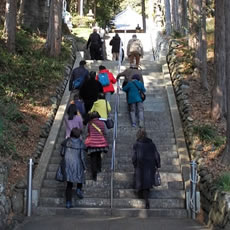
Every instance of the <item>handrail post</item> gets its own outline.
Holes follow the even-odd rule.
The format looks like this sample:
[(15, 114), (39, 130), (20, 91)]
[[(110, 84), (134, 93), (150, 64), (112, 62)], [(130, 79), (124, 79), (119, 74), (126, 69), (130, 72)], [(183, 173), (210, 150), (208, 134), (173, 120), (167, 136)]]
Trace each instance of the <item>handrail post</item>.
[(28, 178), (27, 185), (27, 216), (31, 217), (29, 216), (31, 216), (32, 204), (32, 173), (33, 161), (31, 157), (29, 160), (28, 166), (29, 164), (28, 169), (29, 169), (28, 172), (28, 176), (27, 180)]
[(189, 215), (192, 219), (196, 219), (196, 215), (200, 210), (200, 195), (199, 191), (196, 191), (196, 186), (198, 181), (197, 166), (196, 162), (195, 161), (191, 161), (190, 164), (190, 191), (186, 192), (186, 197), (187, 209), (189, 213)]

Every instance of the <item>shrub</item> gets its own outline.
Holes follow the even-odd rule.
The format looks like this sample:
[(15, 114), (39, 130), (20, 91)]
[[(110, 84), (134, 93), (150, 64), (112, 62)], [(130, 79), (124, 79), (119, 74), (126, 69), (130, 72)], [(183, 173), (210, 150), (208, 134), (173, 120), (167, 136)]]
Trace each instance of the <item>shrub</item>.
[(215, 145), (217, 147), (219, 147), (225, 143), (225, 137), (218, 135), (218, 134), (215, 128), (212, 127), (214, 126), (208, 125), (205, 125), (201, 126), (196, 126), (193, 128), (194, 134), (197, 134), (202, 142), (211, 143)]
[(218, 189), (222, 191), (230, 192), (230, 172), (226, 172), (222, 174), (216, 179), (215, 183)]
[(91, 26), (95, 24), (95, 20), (96, 19), (92, 18), (85, 16), (81, 17), (83, 16), (75, 15), (77, 16), (73, 16), (72, 21), (73, 27), (82, 28), (84, 28), (93, 27)]

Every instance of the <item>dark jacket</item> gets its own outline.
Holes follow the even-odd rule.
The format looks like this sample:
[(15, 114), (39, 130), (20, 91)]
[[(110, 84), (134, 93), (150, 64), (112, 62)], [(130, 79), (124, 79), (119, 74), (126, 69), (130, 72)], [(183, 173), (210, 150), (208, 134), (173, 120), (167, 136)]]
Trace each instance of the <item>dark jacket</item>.
[[(98, 98), (99, 93), (101, 93), (103, 92), (103, 88), (100, 82), (92, 78), (88, 80), (84, 82), (84, 83), (80, 89), (79, 94), (80, 98), (84, 101), (85, 107), (85, 109), (86, 115), (91, 108), (92, 108), (93, 104)], [(87, 121), (83, 123), (86, 124), (87, 122)]]
[(89, 100), (96, 101), (98, 98), (98, 94), (102, 92), (103, 92), (103, 88), (101, 84), (97, 80), (93, 79), (88, 79), (90, 80), (85, 81), (80, 90), (79, 93), (80, 98), (84, 100), (82, 101)]
[(102, 43), (100, 36), (97, 32), (92, 32), (94, 33), (91, 33), (87, 42), (87, 50), (89, 46), (101, 47)]
[(80, 77), (83, 77), (83, 81), (82, 84), (83, 86), (83, 83), (87, 80), (89, 75), (89, 71), (83, 66), (80, 66), (76, 68), (72, 71), (70, 82), (69, 80), (69, 89), (70, 91), (73, 90), (73, 81)]
[(65, 181), (76, 183), (84, 183), (85, 181), (85, 175), (84, 170), (86, 170), (85, 155), (85, 146), (83, 142), (80, 138), (67, 138), (62, 144), (65, 149), (65, 154), (64, 158), (65, 164), (64, 163), (65, 172), (64, 170), (65, 177)]
[(138, 191), (142, 190), (143, 189), (150, 189), (153, 185), (154, 176), (156, 171), (156, 168), (161, 168), (160, 157), (155, 145), (150, 138), (144, 138), (144, 139), (136, 141), (136, 142), (133, 147), (133, 152), (132, 161), (134, 166), (135, 174), (135, 186)]
[(112, 53), (119, 53), (120, 49), (120, 40), (121, 40), (119, 36), (114, 36), (110, 42), (109, 44), (112, 46)]

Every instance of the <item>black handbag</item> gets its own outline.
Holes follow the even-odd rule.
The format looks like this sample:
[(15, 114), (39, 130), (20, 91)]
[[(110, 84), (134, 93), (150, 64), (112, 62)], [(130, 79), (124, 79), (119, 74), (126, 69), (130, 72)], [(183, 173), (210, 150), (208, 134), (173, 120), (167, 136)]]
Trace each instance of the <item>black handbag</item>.
[(154, 176), (154, 178), (153, 185), (156, 186), (160, 186), (161, 184), (161, 179), (160, 174), (158, 169), (157, 168)]
[(107, 116), (107, 120), (105, 122), (107, 128), (110, 129), (114, 127), (114, 121), (113, 120), (109, 115), (108, 109), (107, 100), (105, 100), (106, 102), (106, 106)]
[(133, 82), (134, 84), (138, 90), (141, 98), (142, 99), (142, 103), (146, 98), (146, 97), (145, 93), (140, 90), (134, 81)]

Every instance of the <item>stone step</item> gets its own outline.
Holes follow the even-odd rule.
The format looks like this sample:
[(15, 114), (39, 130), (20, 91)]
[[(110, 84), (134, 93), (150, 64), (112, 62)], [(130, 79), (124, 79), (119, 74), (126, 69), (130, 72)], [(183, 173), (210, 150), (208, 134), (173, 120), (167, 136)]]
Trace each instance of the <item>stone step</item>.
[[(59, 164), (49, 164), (47, 171), (46, 178), (49, 179), (55, 179), (55, 175), (57, 170), (59, 166)], [(179, 173), (181, 172), (181, 167), (179, 166), (175, 166), (167, 165), (165, 166), (161, 166), (163, 167), (159, 169), (160, 172), (164, 172)], [(128, 164), (126, 165), (122, 164), (122, 165), (117, 164), (116, 166), (115, 164), (115, 168), (117, 172), (133, 172), (134, 170), (134, 168), (132, 164)], [(110, 173), (111, 164), (106, 164), (106, 165), (102, 163), (102, 171), (101, 176), (105, 176), (103, 174), (107, 175), (109, 171)], [(89, 164), (86, 171), (87, 171), (86, 175), (89, 174), (90, 174), (90, 164)]]
[(133, 208), (125, 209), (119, 209), (113, 208), (112, 210), (109, 208), (82, 208), (76, 207), (69, 209), (64, 208), (66, 207), (53, 207), (45, 206), (47, 207), (41, 206), (43, 207), (40, 206), (34, 210), (33, 211), (34, 215), (45, 216), (57, 215), (62, 216), (88, 216), (97, 217), (106, 216), (123, 217), (140, 217), (144, 218), (151, 217), (163, 217), (182, 218), (186, 218), (188, 217), (186, 209), (155, 209), (155, 208), (147, 210), (145, 209), (137, 209)]
[[(158, 188), (151, 189), (149, 197), (155, 199), (174, 198), (185, 199), (185, 192), (182, 190), (175, 190), (161, 189), (157, 187)], [(96, 189), (97, 188), (83, 187), (83, 191), (85, 199), (86, 198), (110, 198), (110, 190), (106, 190), (102, 188)], [(58, 188), (60, 189), (54, 188), (42, 188), (41, 191), (41, 197), (53, 197), (57, 198), (60, 197), (64, 198), (65, 196), (65, 188)], [(114, 189), (113, 195), (114, 193), (114, 198), (137, 198), (138, 194), (136, 190), (132, 189)], [(75, 193), (76, 189), (75, 187), (72, 192)]]
[[(178, 158), (174, 157), (163, 156), (161, 154), (161, 161), (162, 169), (164, 165), (168, 165), (172, 166), (172, 165), (176, 166), (180, 165), (180, 161)], [(118, 165), (124, 164), (125, 166), (128, 164), (132, 163), (131, 158), (131, 154), (128, 156), (120, 155), (116, 154), (115, 164)], [(50, 164), (59, 164), (62, 158), (59, 153), (59, 155), (55, 156), (52, 156), (50, 160)], [(104, 154), (102, 158), (102, 164), (111, 164), (111, 154)]]
[[(167, 173), (161, 172), (161, 186), (159, 186), (159, 188), (166, 189), (170, 189), (181, 190), (184, 188), (181, 176), (181, 174), (177, 173)], [(133, 178), (134, 173), (114, 173), (114, 188), (125, 189), (132, 189), (134, 186), (134, 182)], [(94, 181), (90, 179), (86, 179), (85, 183), (85, 187), (105, 188), (110, 189), (111, 178), (110, 173), (98, 173), (97, 181)], [(65, 187), (65, 183), (56, 181), (57, 180), (51, 179), (45, 179), (43, 182), (43, 187), (51, 188), (60, 187)]]
[[(80, 207), (110, 207), (110, 199), (96, 198), (89, 198), (79, 199), (74, 196), (73, 196), (72, 200), (73, 206)], [(150, 207), (159, 208), (157, 209), (161, 208), (165, 209), (166, 208), (170, 209), (175, 208), (185, 208), (185, 200), (183, 199), (149, 199), (150, 205)], [(116, 208), (145, 208), (145, 201), (142, 199), (123, 198), (125, 199), (113, 199), (113, 207)], [(43, 206), (47, 206), (58, 207), (65, 206), (65, 198), (49, 198), (41, 197), (40, 200), (40, 205)]]
[[(119, 139), (121, 140), (117, 140), (116, 145), (116, 155), (126, 155), (126, 154), (130, 155), (132, 154), (134, 141), (129, 141), (128, 143)], [(174, 144), (170, 144), (166, 145), (157, 144), (159, 145), (156, 145), (157, 149), (161, 156), (167, 156), (168, 154), (168, 157), (178, 157), (177, 148), (178, 147)], [(53, 152), (52, 156), (58, 156), (60, 155), (61, 145), (57, 145)], [(109, 154), (112, 150), (112, 144), (109, 144)]]

